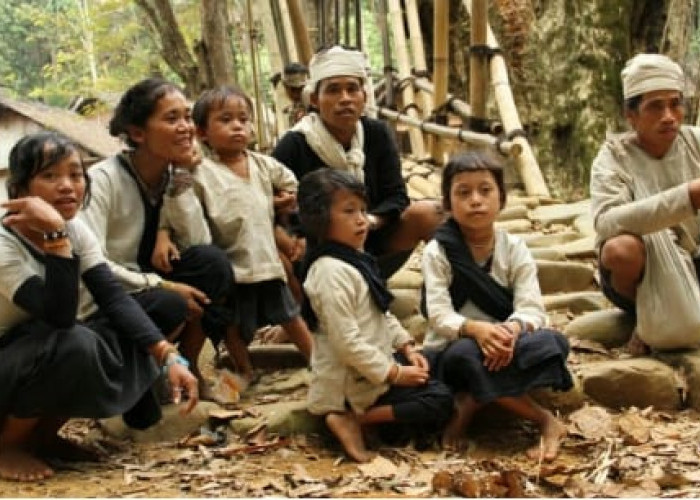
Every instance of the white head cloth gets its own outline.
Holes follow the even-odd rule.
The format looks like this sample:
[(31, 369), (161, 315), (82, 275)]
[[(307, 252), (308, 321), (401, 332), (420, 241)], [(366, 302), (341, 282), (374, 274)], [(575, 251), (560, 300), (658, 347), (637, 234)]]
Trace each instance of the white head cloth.
[(683, 92), (685, 87), (685, 79), (681, 67), (667, 56), (659, 54), (639, 54), (628, 60), (621, 74), (622, 78), (624, 99), (628, 99), (648, 92), (660, 90), (674, 90)]
[(310, 76), (309, 83), (315, 89), (318, 83), (323, 79), (340, 76), (353, 76), (361, 78), (364, 82), (367, 76), (366, 67), (367, 65), (365, 53), (359, 51), (343, 49), (341, 46), (334, 46), (329, 49), (318, 53), (313, 56), (309, 64), (309, 70)]

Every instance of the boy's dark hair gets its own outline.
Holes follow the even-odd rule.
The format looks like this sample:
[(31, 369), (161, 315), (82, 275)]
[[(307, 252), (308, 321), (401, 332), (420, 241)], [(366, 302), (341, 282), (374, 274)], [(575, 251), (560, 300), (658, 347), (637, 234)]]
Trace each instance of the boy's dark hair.
[(322, 168), (304, 175), (298, 187), (297, 197), (301, 222), (305, 233), (311, 245), (324, 241), (328, 232), (330, 221), (330, 211), (334, 194), (339, 191), (344, 190), (351, 192), (366, 201), (366, 189), (363, 183), (349, 173), (329, 168)]
[[(54, 165), (73, 153), (79, 152), (75, 144), (63, 135), (53, 131), (42, 131), (22, 137), (12, 148), (9, 155), (9, 176), (6, 182), (6, 186), (9, 200), (19, 198), (23, 193), (28, 191), (30, 181), (42, 171)], [(83, 171), (86, 186), (83, 204), (87, 205), (90, 195), (90, 180), (86, 172), (82, 159), (78, 153)]]
[(229, 98), (234, 97), (238, 97), (244, 100), (249, 109), (251, 118), (254, 118), (254, 107), (251, 99), (243, 90), (238, 87), (224, 85), (204, 91), (197, 100), (192, 111), (192, 118), (197, 128), (202, 129), (206, 129), (208, 116), (213, 109), (222, 107)]
[(301, 74), (308, 74), (308, 68), (304, 65), (300, 63), (296, 62), (291, 62), (285, 66), (283, 71), (284, 75)]
[(173, 92), (184, 93), (177, 85), (160, 78), (155, 77), (142, 80), (128, 89), (121, 98), (109, 123), (109, 131), (112, 136), (123, 138), (129, 147), (134, 148), (138, 145), (132, 141), (128, 132), (128, 126), (134, 126), (143, 127), (156, 109), (158, 101), (167, 94)]
[(483, 151), (472, 151), (455, 154), (449, 161), (445, 167), (442, 177), (442, 187), (443, 207), (447, 210), (451, 210), (451, 202), (450, 193), (454, 177), (460, 173), (484, 170), (491, 172), (495, 180), (499, 190), (500, 206), (501, 210), (505, 205), (506, 201), (506, 192), (504, 178), (504, 172), (502, 164), (493, 156)]

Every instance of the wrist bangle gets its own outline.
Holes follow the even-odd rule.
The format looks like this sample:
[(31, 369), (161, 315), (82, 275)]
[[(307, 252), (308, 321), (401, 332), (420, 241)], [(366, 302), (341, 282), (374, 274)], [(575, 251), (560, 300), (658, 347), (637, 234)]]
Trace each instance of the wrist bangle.
[(48, 242), (53, 241), (60, 240), (68, 238), (68, 234), (65, 227), (60, 229), (54, 230), (55, 231), (44, 232), (43, 235), (44, 242)]
[[(175, 364), (179, 364), (185, 367), (189, 367), (189, 361), (185, 358), (179, 353), (176, 350), (175, 352), (166, 354), (166, 359), (162, 366), (163, 374), (167, 376), (170, 366)], [(174, 356), (170, 356), (171, 353)]]
[(397, 368), (395, 375), (389, 382), (393, 385), (397, 384), (401, 376), (402, 366), (401, 364), (396, 363), (395, 365)]
[(468, 319), (465, 319), (459, 328), (458, 335), (460, 337), (468, 337), (467, 326), (467, 325), (469, 321)]
[(164, 279), (159, 282), (158, 286), (163, 289), (168, 290), (174, 290), (174, 283), (170, 281)]

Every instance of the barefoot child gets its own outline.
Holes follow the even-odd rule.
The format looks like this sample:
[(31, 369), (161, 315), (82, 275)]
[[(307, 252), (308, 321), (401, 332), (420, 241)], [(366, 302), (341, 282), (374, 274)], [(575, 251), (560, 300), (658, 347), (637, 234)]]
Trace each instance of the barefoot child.
[[(430, 327), (424, 345), (427, 357), (434, 361), (434, 372), (454, 390), (457, 410), (443, 437), (443, 445), (457, 449), (464, 445), (463, 435), (475, 411), (491, 401), (540, 425), (543, 442), (542, 459), (554, 460), (566, 428), (551, 413), (534, 402), (526, 393), (534, 387), (551, 387), (558, 390), (568, 390), (573, 384), (566, 366), (568, 342), (560, 333), (544, 328), (547, 320), (541, 298), (535, 263), (523, 240), (494, 227), (494, 222), (506, 199), (502, 167), (485, 153), (471, 152), (455, 156), (447, 165), (443, 173), (442, 190), (444, 206), (452, 215), (424, 250), (422, 267), (425, 283), (424, 303)], [(539, 457), (539, 446), (528, 453)]]
[(309, 412), (325, 416), (326, 423), (350, 457), (359, 462), (365, 462), (372, 458), (364, 443), (361, 427), (373, 424), (410, 425), (416, 428), (432, 427), (436, 430), (449, 419), (453, 406), (451, 392), (444, 384), (430, 379), (428, 362), (413, 346), (413, 339), (388, 310), (392, 297), (380, 275), (374, 258), (362, 250), (369, 230), (365, 186), (350, 174), (332, 169), (320, 169), (306, 175), (300, 183), (298, 196), (301, 220), (310, 245), (304, 266), (303, 286), (309, 301), (304, 304), (304, 315), (314, 332), (314, 350), (311, 363), (312, 377), (309, 392)]
[(84, 223), (75, 217), (90, 193), (87, 178), (77, 149), (69, 140), (53, 132), (40, 132), (23, 138), (11, 149), (9, 159), (8, 200), (0, 205), (7, 210), (0, 227), (0, 406), (0, 478), (21, 481), (38, 481), (54, 475), (45, 458), (86, 459), (91, 455), (56, 434), (69, 417), (103, 418), (121, 414), (128, 425), (142, 429), (156, 423), (161, 415), (158, 403), (150, 389), (160, 372), (158, 365), (167, 373), (173, 390), (173, 399), (179, 403), (181, 391), (185, 390), (190, 399), (184, 410), (189, 412), (197, 402), (197, 380), (187, 369), (187, 364), (130, 295), (125, 292), (110, 270), (97, 240)]
[(225, 251), (233, 268), (236, 284), (230, 298), (234, 315), (233, 326), (228, 328), (224, 340), (228, 351), (241, 375), (249, 381), (254, 375), (247, 347), (257, 329), (268, 324), (281, 324), (305, 357), (310, 359), (312, 338), (299, 312), (299, 307), (285, 282), (285, 271), (276, 247), (273, 226), (275, 202), (281, 208), (294, 208), (297, 182), (292, 172), (271, 157), (248, 150), (252, 124), (252, 106), (250, 100), (241, 90), (225, 86), (203, 92), (193, 108), (193, 117), (199, 139), (211, 152), (214, 159), (205, 158), (193, 172), (193, 185), (171, 196), (166, 196), (163, 225), (170, 227), (175, 242), (184, 247), (211, 242)]

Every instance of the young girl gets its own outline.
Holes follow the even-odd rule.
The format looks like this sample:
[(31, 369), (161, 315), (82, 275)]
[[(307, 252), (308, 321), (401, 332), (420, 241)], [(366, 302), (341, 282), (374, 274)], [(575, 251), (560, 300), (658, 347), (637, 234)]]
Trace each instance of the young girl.
[[(435, 373), (454, 390), (457, 410), (443, 437), (443, 444), (454, 449), (464, 446), (463, 434), (475, 411), (485, 404), (493, 401), (522, 417), (532, 420), (540, 426), (543, 441), (542, 458), (553, 461), (566, 428), (552, 413), (536, 404), (527, 394), (531, 388), (545, 386), (567, 391), (573, 384), (566, 366), (568, 342), (560, 333), (543, 328), (547, 320), (541, 298), (535, 263), (522, 239), (494, 228), (494, 222), (506, 199), (502, 167), (484, 153), (472, 152), (456, 156), (447, 165), (443, 173), (442, 190), (444, 207), (452, 214), (424, 250), (422, 265), (425, 285), (425, 305), (430, 327), (424, 345), (428, 358), (434, 361)], [(538, 446), (528, 452), (533, 457), (541, 455)]]
[(205, 158), (193, 173), (193, 186), (166, 198), (163, 225), (170, 227), (175, 243), (182, 247), (211, 242), (225, 251), (234, 270), (236, 286), (230, 297), (235, 318), (224, 339), (228, 351), (241, 375), (250, 380), (254, 374), (247, 348), (257, 328), (269, 324), (281, 324), (306, 358), (310, 358), (312, 338), (299, 313), (299, 307), (285, 282), (285, 271), (276, 249), (273, 225), (275, 202), (279, 208), (293, 208), (296, 203), (296, 179), (293, 173), (273, 158), (247, 150), (251, 134), (252, 105), (249, 98), (240, 90), (227, 86), (203, 92), (193, 108), (193, 115), (199, 139), (215, 156), (216, 160)]
[(369, 230), (365, 186), (349, 173), (328, 169), (321, 169), (305, 175), (299, 186), (299, 205), (301, 219), (310, 245), (306, 260), (303, 286), (308, 298), (304, 306), (304, 315), (315, 334), (312, 361), (312, 379), (309, 391), (309, 412), (325, 416), (326, 423), (350, 457), (359, 462), (367, 462), (371, 457), (362, 437), (362, 426), (373, 424), (406, 424), (418, 429), (439, 429), (450, 417), (453, 405), (451, 391), (443, 384), (430, 378), (427, 360), (413, 348), (413, 339), (388, 310), (392, 297), (380, 275), (374, 258), (362, 250)]
[(12, 149), (9, 156), (8, 201), (1, 206), (8, 210), (0, 227), (0, 405), (0, 478), (30, 482), (50, 477), (54, 471), (41, 459), (56, 456), (63, 458), (86, 458), (90, 457), (58, 436), (57, 431), (70, 417), (101, 418), (123, 413), (125, 422), (134, 427), (145, 428), (160, 419), (160, 408), (150, 388), (159, 373), (157, 364), (163, 366), (169, 377), (177, 402), (182, 389), (188, 392), (187, 412), (197, 403), (197, 381), (175, 349), (115, 279), (108, 267), (95, 237), (81, 221), (74, 218), (89, 195), (89, 185), (77, 148), (65, 138), (53, 132), (40, 132), (21, 139)]

